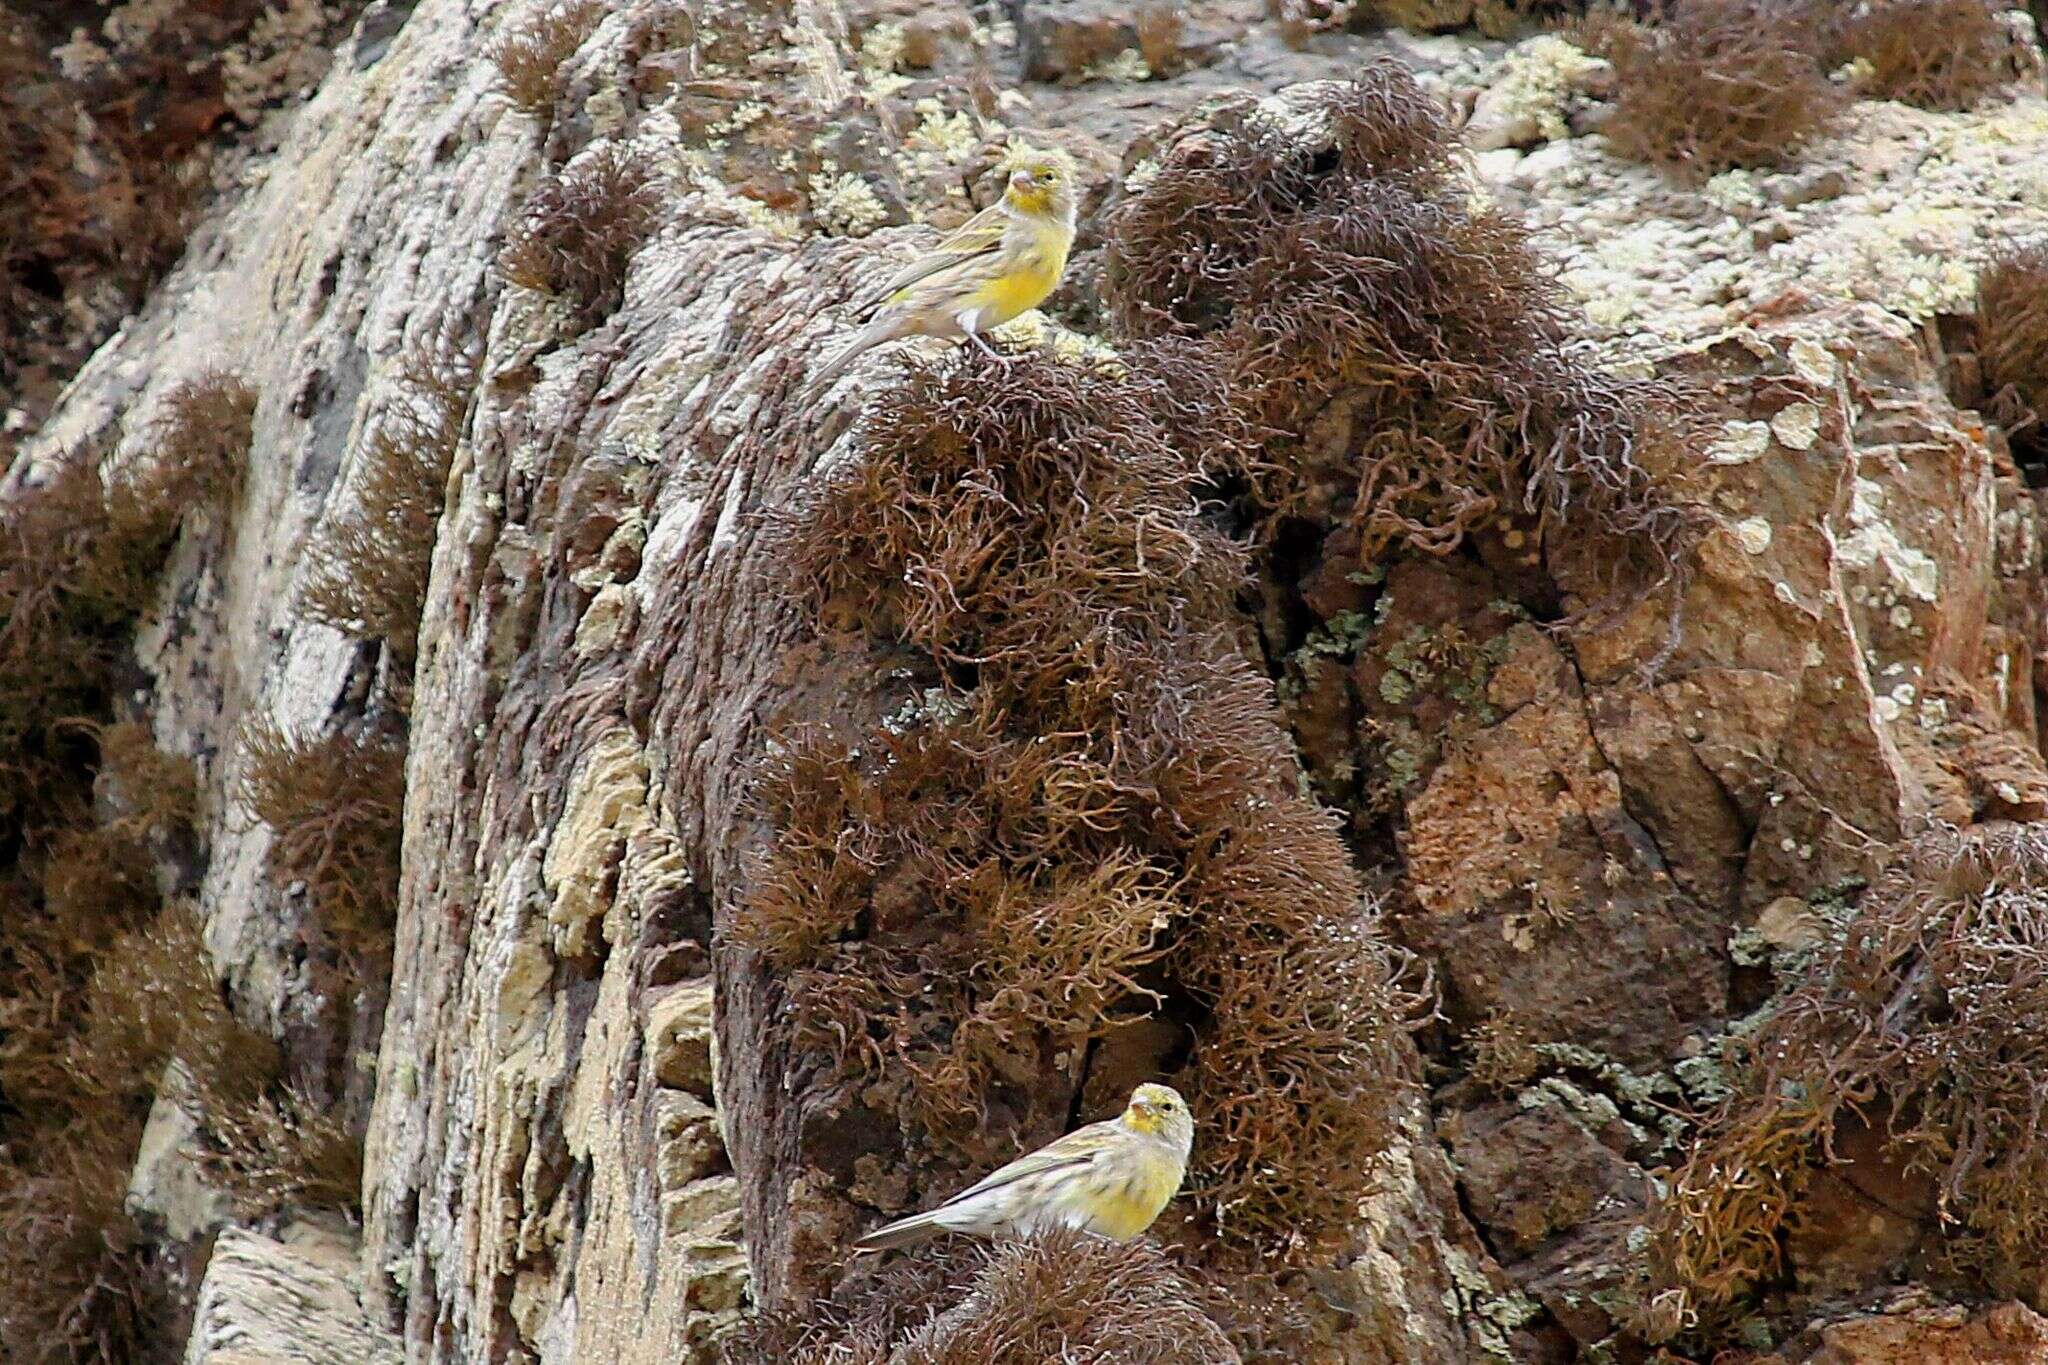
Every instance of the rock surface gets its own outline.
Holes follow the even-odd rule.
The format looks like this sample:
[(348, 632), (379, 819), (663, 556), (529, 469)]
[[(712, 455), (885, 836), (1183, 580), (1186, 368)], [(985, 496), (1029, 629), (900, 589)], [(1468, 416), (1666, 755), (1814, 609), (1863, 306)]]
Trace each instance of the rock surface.
[(321, 1227), (298, 1225), (275, 1239), (241, 1229), (227, 1229), (216, 1242), (200, 1292), (197, 1315), (184, 1357), (186, 1365), (326, 1365), (343, 1360), (368, 1365), (395, 1365), (405, 1357), (401, 1340), (373, 1325), (359, 1302), (360, 1263), (352, 1239)]

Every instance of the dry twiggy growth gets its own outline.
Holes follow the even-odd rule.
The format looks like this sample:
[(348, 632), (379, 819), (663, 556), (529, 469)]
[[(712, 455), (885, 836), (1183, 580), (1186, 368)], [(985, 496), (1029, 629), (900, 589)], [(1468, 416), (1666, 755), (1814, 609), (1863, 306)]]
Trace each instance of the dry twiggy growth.
[(659, 227), (666, 199), (661, 173), (647, 152), (630, 144), (609, 141), (581, 155), (529, 196), (499, 258), (499, 270), (510, 283), (555, 296), (567, 303), (587, 326), (600, 322), (619, 306), (631, 258)]
[(1846, 101), (1823, 67), (1824, 30), (1820, 11), (1800, 0), (1688, 0), (1666, 8), (1654, 22), (1633, 20), (1610, 11), (1592, 11), (1574, 30), (1575, 41), (1616, 67), (1614, 114), (1601, 130), (1617, 153), (1700, 180), (1731, 168), (1776, 165), (1825, 128)]
[(239, 801), (272, 830), (271, 868), (283, 882), (300, 881), (317, 916), (344, 947), (382, 941), (396, 911), (404, 786), (404, 747), (373, 734), (342, 732), (311, 741), (294, 737), (267, 719), (256, 718), (242, 726)]
[(605, 9), (597, 0), (554, 0), (516, 22), (492, 50), (491, 57), (499, 69), (502, 84), (513, 102), (528, 114), (543, 118), (551, 115), (561, 91), (561, 68), (604, 19)]
[(1800, 1216), (1813, 1171), (1835, 1157), (1834, 1130), (1853, 1118), (1882, 1125), (1886, 1144), (1932, 1184), (1937, 1203), (1950, 1220), (1953, 1259), (1977, 1266), (1992, 1291), (2009, 1294), (2038, 1274), (2048, 1251), (2048, 1132), (2042, 1106), (2048, 1091), (2048, 1047), (2038, 1023), (2048, 1005), (2048, 934), (2039, 911), (2048, 892), (2048, 838), (2036, 826), (2003, 826), (1925, 835), (1869, 890), (1841, 940), (1785, 1000), (1750, 1046), (1744, 1081), (1670, 1180), (1671, 1195), (1658, 1211), (1651, 1261), (1660, 1286), (1678, 1290), (1709, 1325), (1726, 1319), (1743, 1295), (1782, 1267), (1782, 1229)]
[(409, 662), (416, 652), (421, 617), (427, 597), (434, 543), (445, 503), (447, 478), (460, 438), (473, 377), (466, 364), (442, 364), (418, 352), (406, 361), (401, 379), (402, 394), (382, 415), (355, 464), (353, 500), (319, 529), (309, 549), (296, 603), (306, 617), (358, 636), (384, 640), (398, 658)]

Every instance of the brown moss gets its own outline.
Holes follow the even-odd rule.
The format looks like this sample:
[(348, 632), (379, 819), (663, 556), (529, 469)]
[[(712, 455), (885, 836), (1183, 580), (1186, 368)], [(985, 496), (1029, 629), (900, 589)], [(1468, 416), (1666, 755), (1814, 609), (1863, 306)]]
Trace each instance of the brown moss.
[(132, 1149), (99, 1129), (84, 1127), (46, 1133), (32, 1169), (0, 1163), (0, 1355), (27, 1365), (85, 1365), (145, 1359), (158, 1338), (160, 1297), (146, 1240), (124, 1208)]
[(1176, 8), (1161, 4), (1143, 6), (1136, 14), (1134, 26), (1138, 50), (1148, 69), (1155, 77), (1162, 78), (1177, 74), (1187, 66), (1183, 48), (1184, 18)]
[[(192, 148), (182, 118), (188, 76), (152, 83), (156, 70), (119, 72), (136, 83), (125, 90), (117, 80), (73, 80), (51, 55), (52, 39), (27, 14), (0, 10), (0, 390), (46, 402), (101, 332), (135, 304), (148, 281), (174, 259), (183, 237), (192, 188), (176, 174), (176, 162)], [(161, 128), (151, 131), (137, 109), (136, 92), (147, 89)], [(180, 36), (174, 23), (164, 38), (173, 45)]]
[(137, 806), (108, 795), (108, 824), (90, 825), (82, 802), (62, 814), (65, 825), (42, 829), (18, 867), (27, 874), (0, 888), (9, 933), (0, 949), (0, 1099), (43, 1122), (114, 1120), (152, 1089), (162, 1060), (139, 1060), (120, 1047), (103, 1047), (92, 1031), (102, 1009), (143, 1008), (148, 997), (140, 985), (108, 993), (97, 989), (98, 972), (135, 954), (136, 935), (156, 917), (161, 899), (151, 840), (189, 835), (193, 810), (190, 765), (156, 750), (140, 725), (76, 726), (100, 739), (100, 785), (146, 777), (157, 784)]
[(164, 1066), (175, 1060), (178, 1069), (169, 1092), (201, 1128), (200, 1164), (211, 1180), (227, 1191), (240, 1216), (256, 1219), (288, 1207), (352, 1210), (360, 1204), (361, 1147), (343, 1116), (318, 1105), (284, 1079), (282, 1050), (269, 1038), (234, 1017), (213, 974), (198, 915), (190, 906), (173, 905), (101, 958), (85, 1002), (86, 1027), (74, 1051), (81, 1086), (112, 1094), (149, 1094), (162, 1082)]
[(68, 831), (57, 837), (43, 858), (39, 874), (46, 914), (76, 941), (96, 948), (110, 933), (132, 926), (154, 911), (158, 897), (154, 860), (131, 832), (104, 827)]
[(1228, 636), (1243, 553), (1196, 517), (1199, 461), (1243, 462), (1247, 431), (1186, 347), (1139, 345), (1109, 368), (1024, 356), (1008, 364), (918, 364), (868, 412), (868, 450), (797, 527), (792, 559), (815, 611), (915, 645), (947, 679), (903, 725), (856, 737), (796, 732), (763, 779), (761, 804), (778, 835), (730, 932), (788, 973), (798, 1042), (871, 1079), (870, 1104), (892, 1095), (906, 1140), (937, 1143), (962, 1165), (989, 1160), (977, 1116), (1007, 1088), (1035, 1087), (1041, 1062), (1158, 1005), (1201, 1020), (1181, 1077), (1203, 1130), (1192, 1183), (1207, 1226), (1235, 1248), (1298, 1251), (1341, 1229), (1367, 1184), (1401, 1068), (1393, 1045), (1404, 1003), (1332, 819), (1299, 799), (1268, 685)]
[(506, 93), (519, 108), (536, 117), (551, 116), (562, 86), (561, 68), (604, 19), (605, 7), (596, 0), (554, 0), (519, 18), (490, 51)]
[(427, 597), (433, 549), (446, 498), (447, 479), (462, 432), (474, 375), (468, 367), (416, 352), (407, 358), (400, 377), (400, 394), (377, 421), (352, 466), (352, 497), (314, 533), (296, 599), (298, 609), (309, 618), (361, 637), (383, 640), (398, 659), (408, 665), (416, 653), (420, 621)]
[(1572, 32), (1576, 42), (1615, 66), (1614, 111), (1602, 131), (1617, 154), (1702, 179), (1732, 168), (1776, 165), (1825, 128), (1844, 105), (1845, 95), (1831, 83), (1820, 59), (1825, 45), (1822, 10), (1797, 0), (1687, 0), (1661, 9), (1654, 22), (1632, 20), (1611, 11), (1593, 11)]
[(56, 1116), (89, 1108), (102, 1090), (77, 1064), (83, 1002), (95, 964), (125, 934), (145, 924), (159, 905), (153, 862), (136, 837), (118, 829), (73, 828), (59, 833), (31, 863), (35, 889), (22, 888), (8, 915), (8, 938), (0, 958), (0, 1097), (17, 1108)]
[(1618, 587), (1645, 590), (1678, 570), (1706, 518), (1683, 484), (1698, 434), (1686, 401), (1663, 386), (1619, 380), (1577, 361), (1553, 276), (1517, 221), (1474, 205), (1453, 167), (1456, 138), (1437, 103), (1396, 63), (1376, 61), (1350, 87), (1297, 99), (1294, 127), (1248, 100), (1224, 107), (1168, 147), (1158, 176), (1113, 211), (1104, 263), (1104, 293), (1119, 324), (1142, 336), (1200, 339), (1254, 427), (1268, 433), (1259, 457), (1238, 470), (1269, 530), (1308, 511), (1344, 526), (1368, 563), (1399, 547), (1446, 554), (1475, 528), (1506, 515), (1529, 516), (1552, 542), (1565, 536), (1600, 549)]
[(2002, 0), (1870, 0), (1852, 7), (1838, 7), (1830, 59), (1866, 61), (1872, 68), (1860, 87), (1868, 95), (1933, 109), (1962, 110), (1993, 91), (2011, 85), (2031, 64), (2007, 19), (2010, 7)]
[(1473, 1029), (1468, 1044), (1471, 1060), (1469, 1074), (1479, 1084), (1499, 1093), (1508, 1093), (1530, 1080), (1541, 1067), (1541, 1056), (1536, 1049), (1536, 1040), (1525, 1023), (1513, 1015), (1494, 1010)]
[(269, 866), (280, 884), (300, 883), (316, 916), (343, 946), (376, 944), (384, 941), (395, 915), (400, 863), (405, 753), (403, 746), (371, 731), (341, 731), (312, 740), (293, 736), (265, 717), (245, 722), (239, 736), (238, 800), (272, 830)]
[(226, 1102), (202, 1091), (194, 1104), (207, 1141), (199, 1162), (209, 1177), (227, 1190), (239, 1216), (256, 1220), (286, 1209), (321, 1209), (353, 1214), (361, 1207), (363, 1148), (344, 1116), (296, 1089), (285, 1086), (244, 1105)]
[(1959, 1262), (1974, 1261), (1993, 1292), (2008, 1293), (2037, 1276), (2048, 1253), (2048, 1137), (2040, 1098), (2048, 1092), (2048, 1045), (2037, 1024), (2048, 1003), (2048, 945), (2042, 942), (2039, 909), (2048, 893), (2048, 835), (2030, 825), (1936, 831), (1914, 842), (1863, 899), (1839, 944), (1819, 960), (1752, 1042), (1742, 1084), (1671, 1179), (1671, 1198), (1658, 1210), (1652, 1262), (1661, 1286), (1681, 1290), (1709, 1323), (1783, 1264), (1782, 1228), (1799, 1217), (1812, 1170), (1834, 1157), (1832, 1134), (1851, 1117), (1882, 1121), (1886, 1146), (1929, 1179)]
[(719, 1361), (728, 1365), (887, 1365), (897, 1341), (923, 1326), (934, 1313), (954, 1303), (985, 1257), (981, 1248), (960, 1241), (929, 1244), (912, 1256), (887, 1259), (869, 1274), (842, 1280), (828, 1297), (802, 1306), (759, 1313), (720, 1345)]
[(1340, 31), (1346, 27), (1360, 7), (1358, 0), (1267, 0), (1266, 12), (1276, 23), (1284, 42), (1293, 47), (1305, 46), (1317, 33)]
[(1054, 1360), (1127, 1362), (1131, 1365), (1223, 1365), (1237, 1360), (1237, 1353), (1197, 1304), (1195, 1293), (1161, 1251), (1143, 1243), (1118, 1243), (1080, 1233), (1060, 1232), (991, 1250), (963, 1298), (909, 1337), (895, 1356), (904, 1365), (1033, 1365)]
[(1101, 1365), (1231, 1365), (1240, 1358), (1208, 1313), (1214, 1291), (1162, 1250), (1144, 1241), (1120, 1243), (1079, 1233), (1058, 1232), (997, 1247), (963, 1245), (924, 1250), (802, 1314), (772, 1315), (753, 1324), (723, 1350), (726, 1365), (1035, 1365), (1050, 1361), (1097, 1362)]
[(599, 322), (619, 306), (632, 256), (660, 227), (666, 200), (662, 174), (648, 153), (630, 144), (609, 141), (583, 154), (533, 192), (510, 231), (497, 265), (508, 282), (562, 299), (586, 326)]
[(111, 496), (95, 460), (71, 453), (56, 461), (0, 510), (0, 752), (9, 780), (8, 805), (24, 805), (38, 780), (37, 761), (54, 762), (63, 742), (52, 728), (67, 717), (92, 714), (103, 707), (125, 627), (143, 606), (161, 560), (161, 526), (129, 518), (133, 509)]
[(236, 500), (250, 454), (257, 393), (237, 374), (222, 370), (211, 370), (173, 385), (163, 397), (147, 433), (152, 458), (140, 492), (151, 499), (175, 508), (228, 507)]
[(1993, 411), (2004, 425), (2016, 456), (2027, 465), (2048, 462), (2048, 242), (2009, 244), (1996, 253), (1977, 277), (1976, 348)]
[(131, 721), (95, 727), (100, 763), (94, 789), (103, 807), (117, 813), (111, 822), (116, 829), (141, 837), (162, 836), (195, 826), (199, 813), (196, 767), (191, 759), (159, 750), (148, 724)]
[[(65, 452), (42, 467), (0, 509), (0, 816), (50, 801), (52, 772), (70, 765), (65, 750), (90, 747), (65, 738), (58, 726), (103, 712), (135, 618), (150, 605), (163, 564), (188, 513), (219, 504), (232, 488), (247, 430), (231, 428), (241, 402), (228, 381), (215, 376), (181, 402), (175, 389), (152, 442), (137, 460), (114, 472), (86, 451)], [(181, 429), (181, 411), (230, 422), (230, 430), (203, 435)]]
[(149, 924), (124, 936), (113, 950), (100, 955), (83, 1001), (84, 1027), (75, 1053), (84, 1071), (80, 1085), (113, 1094), (145, 1094), (155, 1090), (170, 1059), (178, 1058), (201, 1090), (218, 1101), (239, 1106), (252, 1104), (279, 1072), (281, 1053), (271, 1040), (241, 1024), (230, 1011), (214, 977), (197, 912), (187, 904), (166, 906)]

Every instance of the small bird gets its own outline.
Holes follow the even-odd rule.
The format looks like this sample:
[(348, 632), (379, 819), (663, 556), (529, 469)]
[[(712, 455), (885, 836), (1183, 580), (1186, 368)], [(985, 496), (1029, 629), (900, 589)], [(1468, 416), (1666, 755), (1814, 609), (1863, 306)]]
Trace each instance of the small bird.
[(1194, 1123), (1184, 1100), (1173, 1088), (1159, 1084), (1139, 1085), (1120, 1117), (1084, 1126), (1007, 1165), (933, 1209), (880, 1227), (854, 1242), (856, 1251), (876, 1251), (912, 1245), (944, 1232), (1023, 1236), (1064, 1226), (1126, 1241), (1150, 1226), (1180, 1186), (1192, 1146)]
[(860, 355), (880, 343), (906, 336), (962, 337), (1001, 360), (980, 336), (1040, 304), (1059, 285), (1076, 232), (1075, 163), (1064, 151), (1020, 148), (1008, 157), (1008, 182), (1001, 199), (969, 220), (934, 248), (859, 302), (857, 312), (872, 319), (812, 380), (812, 393), (819, 393)]

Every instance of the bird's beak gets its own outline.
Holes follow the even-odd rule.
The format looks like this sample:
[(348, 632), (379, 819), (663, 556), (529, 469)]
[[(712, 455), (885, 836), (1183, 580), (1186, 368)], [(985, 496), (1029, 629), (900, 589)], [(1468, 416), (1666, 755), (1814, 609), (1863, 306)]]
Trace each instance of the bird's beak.
[(1029, 190), (1035, 188), (1037, 184), (1037, 177), (1030, 171), (1021, 169), (1012, 173), (1009, 183), (1013, 189), (1022, 190)]

